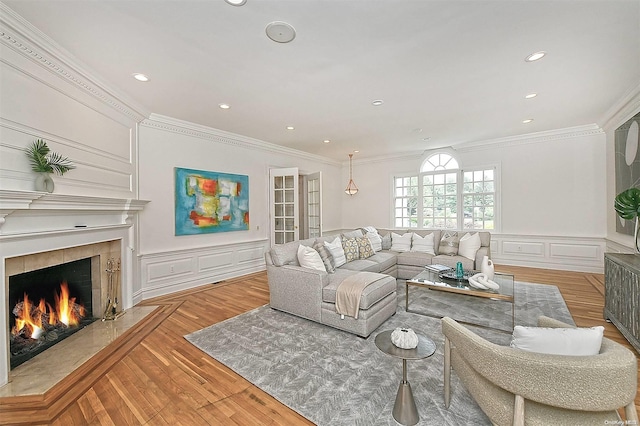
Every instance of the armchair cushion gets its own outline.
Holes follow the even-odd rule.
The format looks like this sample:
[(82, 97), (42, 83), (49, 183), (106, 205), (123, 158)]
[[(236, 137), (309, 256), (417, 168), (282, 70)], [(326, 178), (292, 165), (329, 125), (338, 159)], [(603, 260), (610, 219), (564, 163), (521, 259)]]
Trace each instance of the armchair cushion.
[(516, 348), (533, 352), (549, 354), (580, 356), (597, 355), (600, 351), (604, 331), (604, 327), (600, 326), (588, 328), (556, 328), (534, 327), (515, 326), (510, 346)]

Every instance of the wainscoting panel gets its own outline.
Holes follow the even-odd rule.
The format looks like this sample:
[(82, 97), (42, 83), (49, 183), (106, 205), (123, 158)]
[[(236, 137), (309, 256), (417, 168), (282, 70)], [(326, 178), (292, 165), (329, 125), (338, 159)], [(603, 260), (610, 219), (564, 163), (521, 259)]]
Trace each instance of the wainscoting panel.
[(261, 239), (253, 241), (217, 245), (186, 250), (171, 251), (143, 254), (139, 256), (142, 284), (142, 291), (136, 294), (136, 301), (144, 300), (203, 285), (215, 283), (224, 280), (260, 271), (265, 269), (264, 253), (268, 248), (268, 239)]
[(500, 264), (518, 266), (600, 273), (604, 273), (604, 254), (606, 247), (605, 238), (577, 237), (538, 236), (492, 234), (491, 245), (492, 257), (495, 263)]

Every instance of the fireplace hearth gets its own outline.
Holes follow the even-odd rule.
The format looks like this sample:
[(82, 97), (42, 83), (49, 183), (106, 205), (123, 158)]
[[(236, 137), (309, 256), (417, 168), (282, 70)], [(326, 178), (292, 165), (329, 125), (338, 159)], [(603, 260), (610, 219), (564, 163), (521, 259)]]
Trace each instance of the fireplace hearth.
[(15, 275), (9, 277), (9, 305), (11, 312), (9, 324), (10, 334), (10, 369), (14, 368), (63, 340), (96, 320), (95, 311), (92, 306), (92, 277), (91, 268), (92, 262), (90, 258), (86, 258)]

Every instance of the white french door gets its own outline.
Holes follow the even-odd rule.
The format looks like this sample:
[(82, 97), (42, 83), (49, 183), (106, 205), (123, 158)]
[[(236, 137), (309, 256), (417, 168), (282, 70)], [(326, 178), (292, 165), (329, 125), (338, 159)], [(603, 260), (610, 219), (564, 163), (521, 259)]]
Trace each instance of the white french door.
[(308, 237), (311, 238), (320, 237), (322, 234), (322, 200), (321, 196), (322, 192), (321, 183), (321, 172), (317, 172), (307, 176), (307, 223)]
[(284, 243), (299, 240), (299, 228), (298, 230), (299, 216), (298, 187), (298, 168), (286, 168), (282, 169), (270, 169), (269, 174), (270, 174), (271, 234), (271, 245)]

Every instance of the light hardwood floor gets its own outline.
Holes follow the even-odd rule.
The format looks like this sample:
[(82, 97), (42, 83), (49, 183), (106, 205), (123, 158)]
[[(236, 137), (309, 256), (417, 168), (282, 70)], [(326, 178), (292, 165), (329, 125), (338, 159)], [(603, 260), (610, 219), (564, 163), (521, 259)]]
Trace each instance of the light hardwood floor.
[[(144, 338), (95, 380), (94, 384), (72, 401), (54, 421), (53, 425), (142, 425), (204, 425), (208, 424), (241, 425), (273, 424), (278, 425), (299, 425), (312, 424), (227, 368), (212, 359), (184, 340), (184, 335), (268, 303), (269, 296), (266, 273), (262, 272), (144, 302), (143, 305), (161, 305), (166, 311), (166, 315), (147, 329)], [(577, 325), (582, 326), (604, 325), (606, 336), (630, 347), (624, 338), (613, 326), (602, 320), (604, 279), (602, 275), (515, 267), (498, 267), (498, 271), (515, 273), (516, 280), (552, 284), (559, 287)], [(635, 403), (640, 407), (640, 392)]]

